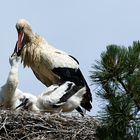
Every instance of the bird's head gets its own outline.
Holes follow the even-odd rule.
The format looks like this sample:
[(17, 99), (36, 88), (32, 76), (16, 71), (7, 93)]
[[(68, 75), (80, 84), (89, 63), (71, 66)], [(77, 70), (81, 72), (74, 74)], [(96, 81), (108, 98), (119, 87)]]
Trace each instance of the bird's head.
[(21, 98), (20, 99), (21, 103), (16, 107), (16, 109), (20, 109), (18, 108), (28, 110), (32, 111), (33, 106), (36, 104), (37, 98), (37, 97), (31, 94), (25, 93), (24, 92), (25, 95)]
[(18, 54), (14, 54), (14, 55), (9, 57), (9, 62), (11, 66), (15, 66), (15, 67), (19, 65), (20, 59), (21, 58), (16, 55)]
[(24, 19), (19, 19), (16, 24), (16, 28), (18, 35), (18, 40), (15, 47), (14, 52), (12, 55), (15, 53), (17, 53), (18, 56), (22, 55), (21, 54), (21, 52), (24, 46), (27, 42), (29, 42), (30, 39), (32, 35), (32, 30), (30, 25), (28, 21)]

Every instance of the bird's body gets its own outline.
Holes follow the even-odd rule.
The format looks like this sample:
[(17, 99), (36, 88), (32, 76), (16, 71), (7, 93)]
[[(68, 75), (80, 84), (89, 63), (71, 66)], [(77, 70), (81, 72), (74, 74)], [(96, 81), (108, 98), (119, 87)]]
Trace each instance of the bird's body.
[(53, 85), (48, 88), (47, 89), (47, 90), (42, 93), (41, 96), (38, 97), (38, 106), (44, 107), (44, 110), (47, 109), (49, 113), (50, 112), (58, 112), (62, 110), (62, 112), (70, 112), (77, 108), (80, 104), (82, 100), (83, 96), (86, 92), (86, 88), (84, 87), (76, 92), (75, 91), (75, 84), (72, 82), (68, 82), (68, 81), (63, 84), (59, 86), (57, 85)]
[(38, 108), (36, 104), (37, 102), (37, 96), (34, 95), (30, 93), (24, 92), (23, 92), (20, 97), (19, 100), (20, 98), (20, 102), (18, 105), (17, 103), (16, 110), (21, 110), (25, 111), (25, 110), (30, 112), (30, 111), (34, 112), (39, 113), (41, 112), (39, 108)]
[(89, 88), (80, 70), (79, 66), (79, 62), (73, 57), (64, 52), (53, 47), (45, 41), (45, 39), (40, 36), (32, 31), (31, 27), (27, 21), (23, 19), (22, 19), (17, 22), (16, 27), (18, 32), (18, 36), (17, 47), (15, 50), (17, 54), (21, 56), (21, 59), (24, 65), (30, 67), (37, 78), (39, 80), (45, 85), (48, 86), (53, 85), (55, 84), (60, 85), (67, 81), (69, 81), (74, 82), (76, 86), (80, 89), (85, 86), (87, 91), (82, 100), (81, 105), (84, 108), (89, 111), (92, 107), (91, 103), (92, 99), (92, 96)]
[(36, 76), (41, 82), (47, 86), (49, 86), (55, 84), (61, 84), (66, 81), (62, 79), (61, 76), (55, 73), (55, 69), (64, 68), (74, 69), (74, 70), (79, 68), (79, 64), (71, 57), (66, 53), (57, 49), (56, 49), (50, 45), (42, 38), (36, 34), (33, 35), (35, 36), (32, 40), (32, 42), (26, 43), (24, 47), (21, 54), (21, 58), (24, 65), (25, 66), (31, 67), (31, 68)]
[(17, 89), (18, 81), (18, 72), (19, 58), (15, 56), (11, 57), (10, 56), (9, 60), (11, 67), (11, 69), (10, 69), (6, 83), (1, 87), (0, 88), (0, 104), (1, 108), (6, 109), (13, 109), (18, 105), (16, 104), (20, 104), (20, 102), (19, 98), (21, 97), (20, 90)]
[[(86, 88), (84, 87), (75, 93), (75, 84), (72, 82), (68, 82), (68, 81), (63, 84), (59, 86), (57, 85), (52, 85), (46, 89), (43, 93), (36, 98), (27, 95), (25, 98), (24, 102), (19, 106), (23, 106), (28, 110), (38, 112), (38, 111), (42, 113), (47, 112), (53, 113), (66, 112), (70, 112), (77, 108), (80, 104), (82, 100), (83, 96), (86, 92)], [(84, 115), (82, 112), (78, 112), (83, 116)]]

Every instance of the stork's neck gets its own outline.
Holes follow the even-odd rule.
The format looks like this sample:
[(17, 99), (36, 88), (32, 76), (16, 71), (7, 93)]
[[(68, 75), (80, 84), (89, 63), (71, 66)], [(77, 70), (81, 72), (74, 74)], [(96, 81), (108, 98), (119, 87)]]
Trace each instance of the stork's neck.
[(7, 84), (12, 83), (17, 83), (18, 81), (18, 64), (12, 66), (11, 67), (7, 80)]
[(21, 54), (22, 61), (24, 65), (24, 67), (26, 66), (31, 67), (35, 65), (39, 64), (40, 60), (40, 48), (37, 46), (41, 46), (40, 45), (43, 41), (41, 37), (38, 35), (34, 33), (30, 38), (31, 39), (27, 40), (26, 41)]
[(24, 37), (22, 42), (22, 46), (26, 45), (28, 43), (33, 42), (34, 38), (34, 33), (31, 31), (27, 33), (24, 33)]
[(4, 100), (4, 104), (6, 108), (11, 107), (12, 107), (12, 106), (14, 103), (14, 99), (15, 93), (18, 83), (18, 65), (14, 65), (10, 67), (12, 68), (11, 69), (8, 76), (7, 81), (5, 85), (4, 98), (5, 96)]

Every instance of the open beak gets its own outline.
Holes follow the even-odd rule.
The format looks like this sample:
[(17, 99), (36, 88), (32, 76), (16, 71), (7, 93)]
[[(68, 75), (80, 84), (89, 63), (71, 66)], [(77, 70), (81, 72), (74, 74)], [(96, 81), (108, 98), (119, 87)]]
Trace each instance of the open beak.
[(24, 37), (24, 33), (23, 32), (19, 32), (18, 35), (17, 48), (17, 54), (18, 52), (22, 47), (22, 42)]
[(20, 108), (21, 107), (25, 108), (28, 101), (28, 99), (26, 97), (22, 102), (22, 103), (17, 106), (16, 109)]
[(23, 32), (19, 32), (18, 35), (18, 41), (17, 41), (15, 46), (14, 51), (11, 56), (12, 58), (13, 54), (14, 56), (16, 52), (17, 56), (20, 56), (21, 52), (21, 51), (23, 47), (22, 43), (24, 38), (24, 33)]
[(11, 56), (12, 58), (16, 53), (17, 55), (17, 41), (14, 49), (14, 51)]

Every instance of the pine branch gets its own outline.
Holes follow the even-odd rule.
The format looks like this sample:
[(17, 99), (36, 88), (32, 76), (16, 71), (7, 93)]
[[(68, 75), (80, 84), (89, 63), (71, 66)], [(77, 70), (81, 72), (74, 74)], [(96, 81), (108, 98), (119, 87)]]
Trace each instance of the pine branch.
[(133, 100), (138, 109), (139, 112), (140, 110), (140, 106), (139, 102), (135, 99), (133, 99), (133, 96), (130, 92), (126, 87), (122, 80), (122, 79), (117, 77), (118, 82), (119, 82), (126, 92), (126, 94), (128, 94)]
[(121, 78), (117, 77), (117, 81), (119, 82), (126, 92), (128, 95), (129, 93), (129, 92), (126, 87)]

